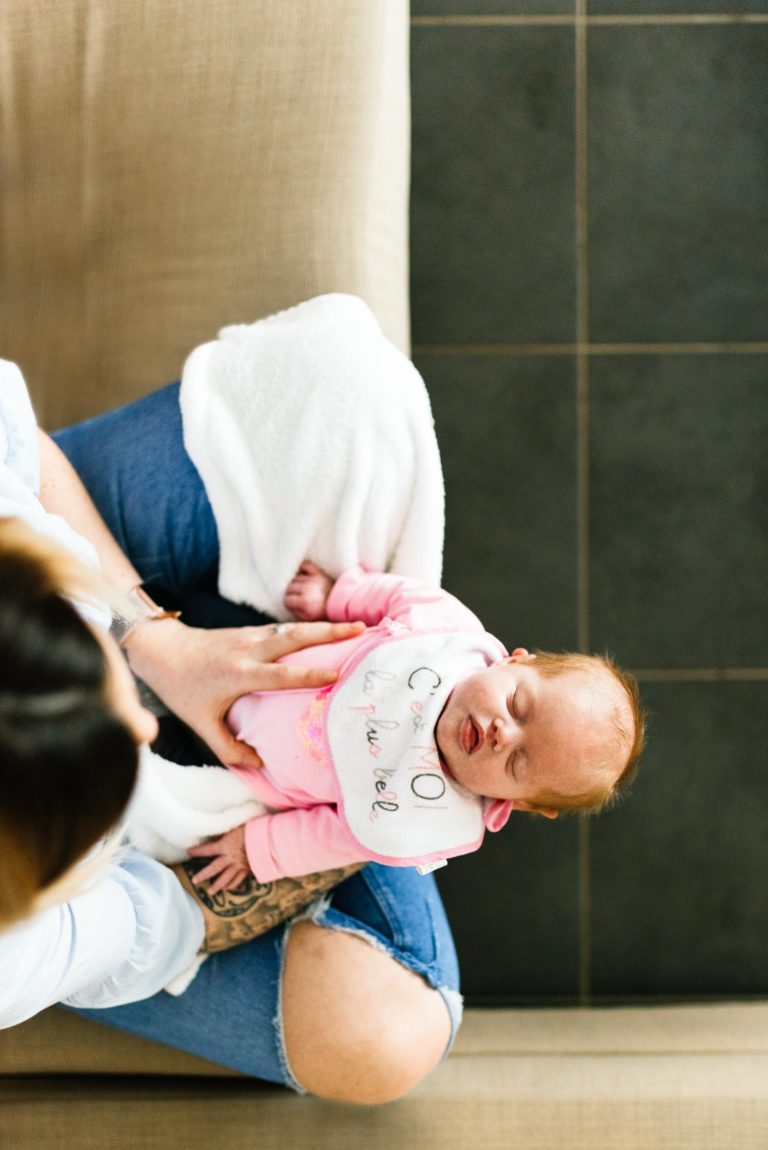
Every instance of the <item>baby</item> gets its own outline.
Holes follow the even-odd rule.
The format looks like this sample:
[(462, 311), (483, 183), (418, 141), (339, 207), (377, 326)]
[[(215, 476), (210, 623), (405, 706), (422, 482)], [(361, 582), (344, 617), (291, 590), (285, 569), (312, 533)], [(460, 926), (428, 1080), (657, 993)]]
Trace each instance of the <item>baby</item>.
[(469, 610), (450, 594), (404, 577), (349, 568), (336, 580), (306, 560), (288, 586), (284, 605), (298, 620), (359, 620), (367, 626), (353, 639), (288, 655), (286, 662), (329, 666), (339, 671), (336, 683), (321, 690), (254, 693), (235, 702), (228, 719), (235, 734), (258, 750), (264, 765), (260, 771), (236, 767), (265, 808), (263, 814), (188, 853), (213, 860), (196, 875), (196, 882), (211, 881), (210, 892), (237, 886), (251, 871), (262, 883), (371, 859), (429, 870), (453, 856), (477, 849), (486, 830), (499, 830), (514, 809), (554, 818), (564, 811), (598, 811), (628, 783), (643, 743), (643, 721), (635, 681), (604, 658), (574, 654), (531, 653), (518, 647), (510, 655)]

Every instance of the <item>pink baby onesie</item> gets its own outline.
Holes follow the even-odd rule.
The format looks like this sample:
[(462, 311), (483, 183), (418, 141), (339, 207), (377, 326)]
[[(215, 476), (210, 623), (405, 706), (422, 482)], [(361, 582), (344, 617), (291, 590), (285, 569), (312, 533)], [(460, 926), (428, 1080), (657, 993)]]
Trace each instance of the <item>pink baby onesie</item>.
[(265, 764), (262, 770), (234, 767), (271, 812), (246, 823), (245, 842), (250, 868), (262, 883), (371, 859), (393, 865), (435, 865), (447, 858), (477, 849), (486, 829), (497, 830), (508, 820), (511, 804), (477, 797), (456, 784), (442, 767), (433, 734), (437, 720), (454, 685), (507, 655), (505, 649), (458, 600), (445, 592), (403, 577), (351, 568), (336, 581), (326, 607), (331, 620), (363, 620), (369, 629), (351, 640), (306, 649), (284, 658), (285, 663), (338, 669), (339, 680), (329, 688), (255, 693), (239, 698), (230, 711), (229, 723), (235, 735), (255, 748)]

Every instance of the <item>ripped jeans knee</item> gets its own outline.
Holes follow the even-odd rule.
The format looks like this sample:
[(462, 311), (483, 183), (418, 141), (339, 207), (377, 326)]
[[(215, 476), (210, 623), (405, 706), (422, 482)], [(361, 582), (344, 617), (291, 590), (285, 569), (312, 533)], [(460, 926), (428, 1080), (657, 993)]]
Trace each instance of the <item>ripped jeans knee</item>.
[[(448, 1054), (453, 1045), (462, 1018), (462, 999), (459, 989), (458, 965), (452, 937), (433, 877), (419, 874), (410, 868), (395, 868), (369, 864), (339, 887), (318, 899), (285, 927), (281, 947), (281, 978), (285, 960), (285, 951), (293, 925), (304, 920), (332, 931), (340, 931), (359, 938), (421, 977), (444, 1001), (450, 1020), (450, 1035), (444, 1054)], [(287, 1055), (282, 1020), (281, 995), (279, 995), (273, 1023), (285, 1083), (298, 1092), (305, 1092), (292, 1073)]]

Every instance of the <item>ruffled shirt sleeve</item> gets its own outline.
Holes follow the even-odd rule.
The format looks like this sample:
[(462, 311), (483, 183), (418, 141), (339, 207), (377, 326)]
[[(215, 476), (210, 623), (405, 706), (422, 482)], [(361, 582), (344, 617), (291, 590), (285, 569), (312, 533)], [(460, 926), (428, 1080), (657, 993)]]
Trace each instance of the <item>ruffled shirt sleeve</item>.
[[(133, 851), (119, 862), (111, 865), (93, 888), (0, 934), (0, 1027), (14, 1026), (56, 1002), (95, 1008), (115, 1006), (151, 996), (192, 963), (202, 941), (204, 931), (202, 913), (169, 869)], [(0, 517), (17, 516), (94, 567), (99, 566), (95, 549), (60, 517), (48, 514), (39, 500), (40, 474), (37, 424), (23, 377), (16, 365), (0, 359)], [(97, 624), (108, 625), (108, 613), (88, 609), (84, 613)]]
[(40, 480), (40, 467), (37, 424), (25, 382), (18, 367), (8, 361), (0, 360), (0, 517), (15, 517), (23, 519), (38, 532), (51, 538), (90, 566), (98, 567), (97, 553), (91, 543), (72, 529), (62, 517), (46, 512), (39, 500)]
[(131, 850), (119, 865), (113, 864), (95, 887), (65, 903), (51, 908), (0, 935), (0, 1028), (16, 1025), (56, 1002), (84, 1008), (104, 1008), (125, 1004), (151, 996), (191, 964), (204, 938), (203, 914), (169, 869)]

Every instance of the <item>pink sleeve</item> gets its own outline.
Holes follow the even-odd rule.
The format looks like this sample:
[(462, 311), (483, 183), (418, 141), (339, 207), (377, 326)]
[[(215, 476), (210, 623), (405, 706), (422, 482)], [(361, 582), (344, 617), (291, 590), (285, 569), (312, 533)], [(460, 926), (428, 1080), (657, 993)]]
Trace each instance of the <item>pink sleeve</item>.
[(269, 882), (285, 877), (297, 877), (359, 862), (366, 861), (360, 848), (349, 836), (335, 808), (327, 803), (310, 808), (292, 809), (251, 819), (245, 824), (245, 845), (250, 868), (260, 882)]
[(363, 567), (354, 567), (344, 571), (336, 581), (328, 598), (326, 610), (331, 621), (363, 621), (369, 626), (375, 626), (386, 617), (403, 623), (415, 630), (428, 630), (446, 628), (474, 631), (485, 630), (477, 617), (456, 598), (439, 588), (399, 575), (366, 571)]

